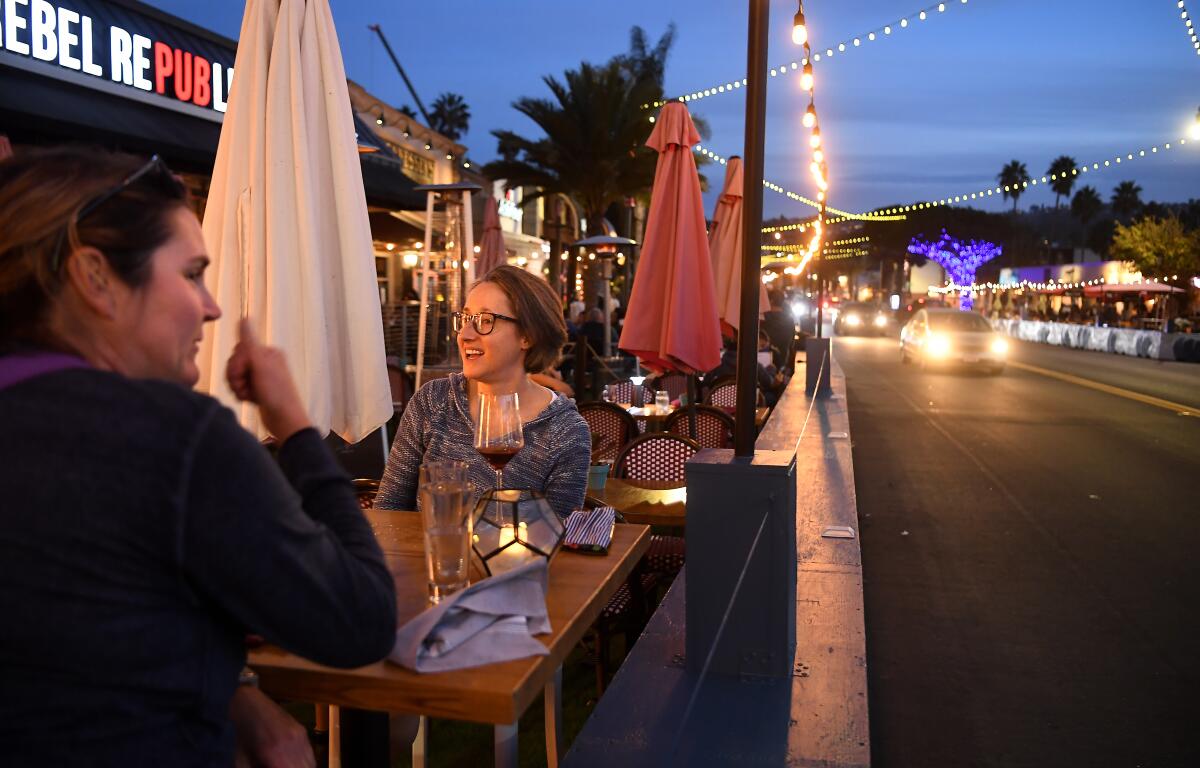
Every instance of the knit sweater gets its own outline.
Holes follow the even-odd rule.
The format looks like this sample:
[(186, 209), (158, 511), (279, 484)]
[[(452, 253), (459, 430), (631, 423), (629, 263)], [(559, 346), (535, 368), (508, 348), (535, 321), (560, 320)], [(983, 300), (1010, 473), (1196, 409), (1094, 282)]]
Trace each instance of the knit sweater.
[[(376, 508), (416, 510), (418, 468), (424, 461), (453, 460), (467, 462), (474, 487), (474, 500), (495, 487), (496, 473), (474, 447), (474, 424), (470, 413), (465, 375), (455, 373), (448, 377), (429, 381), (414, 395), (404, 412), (375, 502)], [(591, 439), (587, 424), (569, 399), (556, 394), (550, 405), (536, 417), (523, 425), (525, 445), (510, 461), (502, 473), (505, 488), (534, 490), (543, 493), (557, 514), (565, 515), (582, 506), (591, 454)]]
[(0, 681), (0, 766), (224, 766), (233, 763), (233, 736), (227, 713), (244, 659), (247, 632), (324, 664), (349, 667), (374, 662), (390, 651), (395, 631), (395, 590), (381, 552), (357, 504), (352, 486), (313, 429), (300, 431), (281, 447), (278, 465), (217, 401), (168, 382), (134, 380), (88, 368), (45, 373), (0, 390)]

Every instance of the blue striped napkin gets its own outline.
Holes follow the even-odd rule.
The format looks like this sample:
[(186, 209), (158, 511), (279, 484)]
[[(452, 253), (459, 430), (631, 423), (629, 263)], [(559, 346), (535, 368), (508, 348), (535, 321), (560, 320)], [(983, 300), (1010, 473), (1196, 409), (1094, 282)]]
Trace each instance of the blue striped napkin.
[(611, 542), (616, 518), (616, 509), (610, 506), (604, 506), (589, 510), (576, 510), (567, 518), (565, 526), (566, 530), (563, 544), (565, 548), (580, 552), (591, 553), (606, 553)]

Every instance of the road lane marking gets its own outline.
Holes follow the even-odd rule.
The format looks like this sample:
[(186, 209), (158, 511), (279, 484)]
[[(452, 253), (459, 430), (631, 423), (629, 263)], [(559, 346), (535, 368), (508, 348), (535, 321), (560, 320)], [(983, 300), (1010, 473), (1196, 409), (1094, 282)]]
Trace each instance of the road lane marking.
[(1174, 402), (1072, 375), (1019, 362), (1010, 359), (1007, 365), (1017, 368), (1121, 397), (1175, 412), (1180, 415), (1196, 415), (1199, 410), (1195, 407)]

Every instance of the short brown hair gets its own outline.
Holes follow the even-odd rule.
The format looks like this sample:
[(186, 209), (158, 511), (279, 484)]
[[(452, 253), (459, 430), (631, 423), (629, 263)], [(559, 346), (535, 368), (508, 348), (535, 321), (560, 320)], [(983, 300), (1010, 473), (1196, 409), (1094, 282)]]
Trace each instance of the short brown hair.
[(492, 270), (474, 284), (491, 283), (500, 288), (513, 306), (520, 331), (532, 344), (526, 352), (524, 365), (526, 372), (535, 373), (548, 369), (556, 363), (567, 337), (560, 301), (548, 283), (543, 279), (515, 266), (503, 265)]
[(63, 283), (63, 270), (52, 263), (60, 246), (63, 262), (70, 252), (86, 245), (100, 250), (116, 276), (133, 289), (143, 285), (151, 273), (150, 255), (171, 236), (170, 213), (189, 202), (186, 189), (156, 181), (150, 173), (95, 209), (81, 223), (75, 220), (81, 208), (111, 190), (145, 164), (146, 159), (84, 146), (67, 146), (48, 149), (22, 148), (18, 153), (0, 163), (0, 349), (43, 340), (48, 312)]

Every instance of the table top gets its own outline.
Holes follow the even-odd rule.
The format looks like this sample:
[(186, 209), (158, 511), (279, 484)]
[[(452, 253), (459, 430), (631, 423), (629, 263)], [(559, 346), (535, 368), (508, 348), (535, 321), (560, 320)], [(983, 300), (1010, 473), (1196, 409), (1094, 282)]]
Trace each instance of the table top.
[[(649, 529), (642, 525), (617, 525), (608, 555), (600, 556), (559, 551), (550, 562), (547, 606), (553, 633), (537, 637), (549, 648), (549, 655), (448, 672), (419, 674), (386, 661), (351, 670), (339, 670), (317, 664), (270, 645), (250, 652), (248, 662), (259, 674), (263, 689), (277, 697), (366, 709), (408, 713), (494, 724), (514, 723), (542, 691), (544, 686), (579, 641), (649, 547)], [(396, 583), (398, 620), (401, 625), (428, 607), (421, 523), (416, 512), (366, 510)]]
[(674, 487), (673, 483), (657, 481), (610, 478), (606, 479), (605, 488), (601, 490), (588, 489), (588, 495), (619, 510), (628, 522), (647, 525), (686, 526), (686, 487)]
[(621, 404), (621, 407), (625, 409), (630, 415), (636, 418), (663, 418), (669, 415), (675, 411), (677, 407), (673, 405), (661, 408), (652, 403), (643, 406), (637, 407), (627, 404)]

